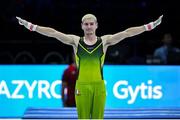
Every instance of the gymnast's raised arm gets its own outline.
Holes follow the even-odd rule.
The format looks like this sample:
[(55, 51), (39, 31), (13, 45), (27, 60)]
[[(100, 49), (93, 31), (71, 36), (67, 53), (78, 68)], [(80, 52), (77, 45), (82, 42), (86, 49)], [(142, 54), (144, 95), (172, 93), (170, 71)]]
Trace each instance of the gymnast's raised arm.
[(151, 22), (148, 24), (143, 25), (135, 27), (131, 27), (123, 31), (112, 35), (108, 35), (102, 36), (102, 38), (104, 42), (104, 43), (106, 46), (113, 45), (121, 41), (126, 38), (134, 36), (142, 33), (146, 31), (149, 31), (153, 29), (160, 24), (162, 19), (163, 15), (159, 17), (156, 21), (152, 22)]
[(45, 27), (37, 25), (35, 25), (25, 20), (20, 18), (21, 17), (16, 17), (18, 20), (20, 25), (24, 25), (25, 27), (31, 31), (35, 31), (41, 34), (46, 36), (55, 38), (64, 43), (65, 44), (76, 46), (80, 37), (75, 35), (65, 34), (54, 29), (49, 27)]

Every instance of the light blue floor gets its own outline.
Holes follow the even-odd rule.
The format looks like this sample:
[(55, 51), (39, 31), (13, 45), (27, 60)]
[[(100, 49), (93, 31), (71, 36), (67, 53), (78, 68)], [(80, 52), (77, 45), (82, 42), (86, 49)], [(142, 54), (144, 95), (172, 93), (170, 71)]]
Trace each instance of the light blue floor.
[[(105, 109), (104, 118), (105, 119), (115, 119), (138, 120), (138, 119), (142, 120), (144, 119), (149, 120), (153, 119), (154, 120), (174, 119), (178, 119), (180, 120), (180, 109)], [(28, 119), (32, 119), (30, 118), (37, 119), (73, 119), (77, 119), (77, 113), (76, 108), (38, 108), (30, 108), (25, 111), (23, 118)]]

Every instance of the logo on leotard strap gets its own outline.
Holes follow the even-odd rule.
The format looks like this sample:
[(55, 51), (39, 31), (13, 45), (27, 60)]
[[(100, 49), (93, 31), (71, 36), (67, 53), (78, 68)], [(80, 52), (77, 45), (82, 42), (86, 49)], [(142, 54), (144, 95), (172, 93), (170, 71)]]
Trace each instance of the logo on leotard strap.
[(75, 95), (80, 95), (80, 92), (77, 88), (75, 91)]

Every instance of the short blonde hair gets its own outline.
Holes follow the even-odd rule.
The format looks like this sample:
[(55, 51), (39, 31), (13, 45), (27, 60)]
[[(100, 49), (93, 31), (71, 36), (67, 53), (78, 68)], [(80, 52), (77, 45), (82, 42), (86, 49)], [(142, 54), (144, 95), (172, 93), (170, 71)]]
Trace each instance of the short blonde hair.
[(97, 19), (95, 15), (91, 14), (87, 14), (83, 16), (81, 21), (84, 22), (85, 19), (94, 19), (96, 23), (97, 21)]

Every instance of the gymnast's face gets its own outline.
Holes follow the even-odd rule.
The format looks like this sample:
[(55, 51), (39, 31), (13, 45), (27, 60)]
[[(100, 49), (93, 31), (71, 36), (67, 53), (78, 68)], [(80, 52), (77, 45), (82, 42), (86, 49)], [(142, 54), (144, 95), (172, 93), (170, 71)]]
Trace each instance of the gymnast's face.
[(81, 26), (83, 30), (85, 35), (93, 35), (94, 34), (95, 35), (96, 30), (98, 26), (97, 27), (97, 23), (94, 19), (90, 18), (87, 18), (89, 19), (85, 19), (81, 24)]

